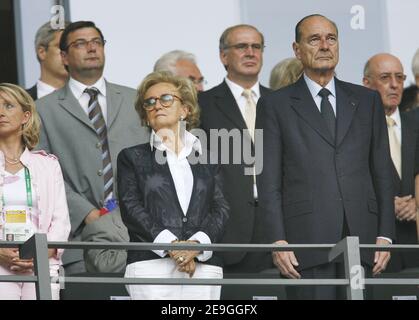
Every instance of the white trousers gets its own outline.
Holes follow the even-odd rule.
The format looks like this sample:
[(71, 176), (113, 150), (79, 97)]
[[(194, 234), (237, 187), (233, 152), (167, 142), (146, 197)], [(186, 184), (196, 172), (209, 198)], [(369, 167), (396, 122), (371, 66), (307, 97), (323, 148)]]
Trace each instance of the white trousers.
[[(220, 300), (221, 286), (207, 285), (127, 285), (126, 288), (132, 300)], [(141, 261), (129, 264), (126, 269), (125, 278), (189, 278), (188, 273), (177, 271), (178, 265), (170, 258)], [(201, 278), (210, 279), (223, 279), (223, 271), (221, 267), (199, 263), (196, 264), (196, 270), (192, 278), (197, 279)]]
[[(35, 284), (30, 282), (0, 282), (0, 300), (36, 300), (36, 295)], [(55, 300), (59, 300), (60, 283), (52, 283), (51, 285), (52, 299)], [(15, 272), (11, 271), (4, 267), (0, 265), (0, 275), (17, 275)], [(50, 266), (50, 275), (57, 277), (58, 275), (58, 270), (59, 266)], [(32, 273), (30, 274), (24, 274), (30, 276), (35, 275)]]

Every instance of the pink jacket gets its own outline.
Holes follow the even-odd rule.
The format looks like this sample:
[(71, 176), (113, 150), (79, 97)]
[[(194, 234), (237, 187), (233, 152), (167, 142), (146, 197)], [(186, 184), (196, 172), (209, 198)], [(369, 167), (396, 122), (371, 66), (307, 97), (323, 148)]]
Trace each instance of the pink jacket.
[[(70, 230), (70, 223), (63, 177), (59, 163), (56, 157), (43, 151), (30, 151), (26, 148), (20, 158), (23, 165), (29, 169), (37, 200), (39, 213), (39, 232), (47, 235), (48, 241), (67, 241)], [(2, 198), (5, 170), (5, 162), (4, 155), (0, 150), (0, 210), (3, 207)], [(63, 253), (63, 249), (58, 249), (56, 256), (50, 258), (50, 264), (61, 264), (61, 257)]]

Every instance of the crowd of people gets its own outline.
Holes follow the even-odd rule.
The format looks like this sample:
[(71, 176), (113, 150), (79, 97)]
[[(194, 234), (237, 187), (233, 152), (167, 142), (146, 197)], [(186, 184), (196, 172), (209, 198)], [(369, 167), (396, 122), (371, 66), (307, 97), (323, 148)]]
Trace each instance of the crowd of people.
[[(41, 71), (38, 82), (26, 91), (14, 84), (0, 83), (0, 237), (6, 241), (26, 241), (35, 233), (45, 233), (49, 241), (129, 242), (204, 244), (333, 244), (348, 236), (357, 236), (363, 244), (418, 244), (419, 224), (419, 48), (411, 66), (417, 82), (404, 90), (406, 76), (399, 58), (388, 53), (378, 53), (366, 61), (361, 87), (336, 78), (335, 69), (339, 61), (338, 25), (325, 16), (314, 14), (302, 18), (295, 27), (294, 57), (279, 62), (272, 70), (269, 89), (260, 84), (259, 75), (263, 65), (264, 36), (255, 26), (242, 24), (229, 27), (220, 35), (219, 56), (227, 74), (220, 84), (208, 90), (194, 54), (179, 50), (168, 52), (156, 61), (153, 72), (144, 78), (137, 90), (108, 82), (104, 76), (106, 40), (99, 27), (89, 21), (66, 22), (64, 30), (54, 30), (48, 22), (38, 30), (34, 43)], [(130, 278), (223, 278), (272, 271), (286, 278), (338, 278), (345, 275), (342, 262), (330, 262), (325, 251), (279, 251), (121, 250), (108, 249), (72, 250), (49, 249), (51, 276), (56, 275), (61, 264), (67, 276), (94, 273), (118, 273)], [(127, 285), (131, 299), (241, 299), (240, 291), (216, 286), (158, 285)], [(409, 268), (419, 268), (419, 253), (379, 251), (360, 255), (366, 275), (375, 276), (386, 271), (397, 272)], [(0, 248), (0, 275), (33, 274), (33, 260), (21, 259), (18, 249)], [(344, 292), (333, 286), (287, 286), (288, 299), (344, 299)], [(0, 283), (0, 299), (35, 299), (33, 283)], [(247, 147), (257, 160), (250, 164), (245, 153), (236, 152), (237, 145), (243, 152)], [(52, 284), (53, 299), (60, 299), (59, 285)], [(239, 142), (227, 136), (232, 132), (240, 132)], [(197, 128), (205, 133), (206, 140), (194, 133)]]

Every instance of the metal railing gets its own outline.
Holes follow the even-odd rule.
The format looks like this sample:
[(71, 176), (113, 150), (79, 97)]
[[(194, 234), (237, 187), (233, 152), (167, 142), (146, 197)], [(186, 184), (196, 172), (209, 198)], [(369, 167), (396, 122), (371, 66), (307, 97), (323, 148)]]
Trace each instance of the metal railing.
[(366, 278), (358, 272), (361, 265), (360, 250), (381, 251), (394, 251), (419, 250), (419, 245), (360, 245), (357, 237), (347, 237), (336, 244), (304, 245), (220, 244), (210, 244), (212, 245), (179, 243), (167, 244), (140, 243), (68, 242), (47, 242), (46, 234), (36, 234), (25, 242), (0, 242), (0, 248), (12, 248), (19, 247), (20, 259), (34, 259), (34, 276), (28, 276), (19, 275), (13, 276), (0, 276), (0, 282), (35, 282), (37, 299), (44, 300), (52, 300), (51, 289), (51, 279), (49, 271), (48, 248), (73, 249), (108, 249), (131, 250), (194, 250), (225, 251), (284, 251), (323, 250), (329, 252), (329, 261), (332, 262), (342, 255), (345, 271), (345, 279), (339, 279), (219, 279), (180, 279), (152, 278), (88, 277), (59, 277), (59, 282), (80, 284), (85, 283), (118, 284), (181, 285), (278, 285), (287, 286), (296, 285), (300, 286), (325, 285), (346, 286), (347, 300), (363, 300), (364, 285), (419, 285), (419, 279), (390, 279)]

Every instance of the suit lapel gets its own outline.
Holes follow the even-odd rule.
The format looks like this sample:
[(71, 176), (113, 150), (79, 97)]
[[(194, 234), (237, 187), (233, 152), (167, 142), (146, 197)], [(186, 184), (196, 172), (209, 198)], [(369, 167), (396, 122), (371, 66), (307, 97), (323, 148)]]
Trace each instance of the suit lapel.
[(90, 120), (87, 115), (82, 108), (78, 101), (74, 96), (69, 87), (67, 81), (67, 83), (64, 87), (60, 93), (59, 98), (59, 105), (69, 112), (71, 114), (80, 121), (90, 128), (95, 132), (96, 132)]
[(291, 93), (291, 98), (292, 108), (327, 142), (334, 147), (335, 144), (330, 133), (327, 128), (323, 118), (322, 117), (319, 110), (316, 105), (306, 84), (303, 75), (295, 84), (294, 89)]
[(110, 128), (115, 120), (121, 108), (122, 102), (123, 100), (121, 92), (118, 90), (113, 86), (107, 82), (106, 81), (107, 99), (107, 127)]
[(336, 143), (336, 147), (339, 147), (349, 129), (356, 110), (358, 109), (359, 101), (353, 95), (352, 91), (344, 87), (344, 86), (339, 80), (335, 78), (336, 98), (337, 127)]
[(238, 129), (242, 130), (247, 128), (245, 121), (242, 115), (235, 99), (231, 91), (225, 81), (219, 86), (219, 89), (216, 93), (216, 105), (219, 109)]

